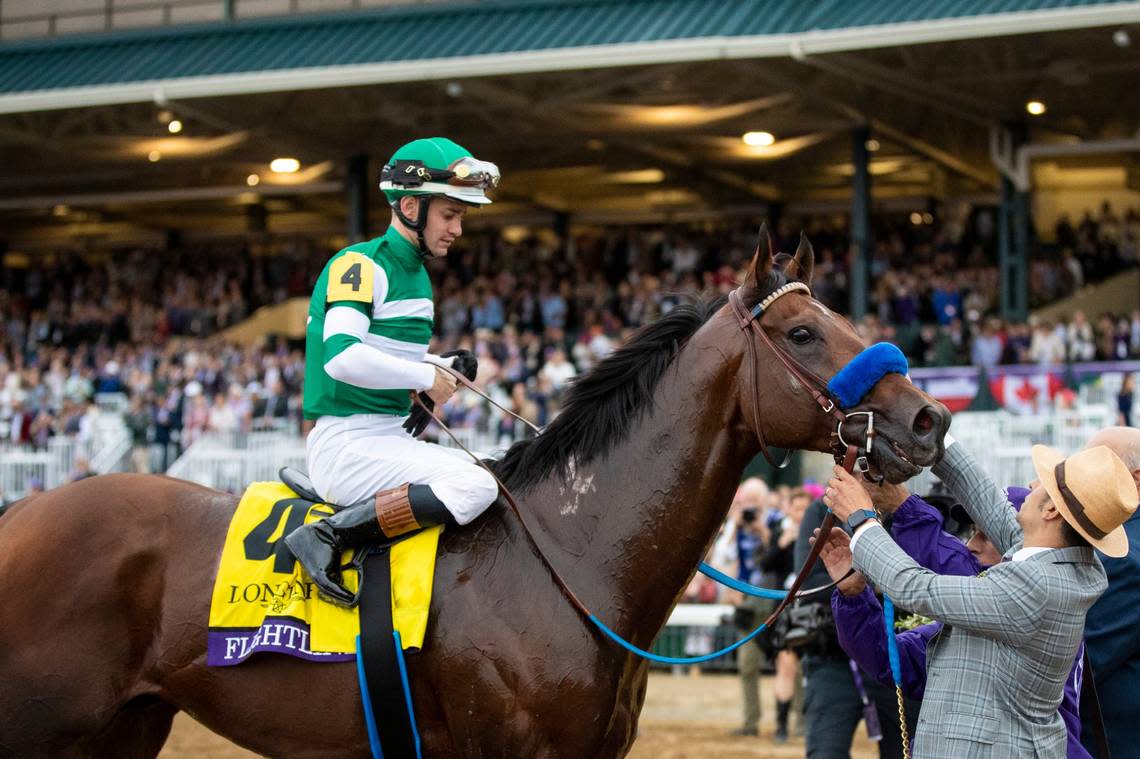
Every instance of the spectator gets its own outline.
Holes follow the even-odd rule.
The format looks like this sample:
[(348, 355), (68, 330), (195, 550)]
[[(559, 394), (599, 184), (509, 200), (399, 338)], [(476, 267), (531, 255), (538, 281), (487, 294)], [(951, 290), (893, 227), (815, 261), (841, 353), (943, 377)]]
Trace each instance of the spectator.
[[(754, 585), (761, 585), (761, 572), (756, 563), (756, 555), (767, 537), (760, 511), (768, 495), (768, 487), (760, 480), (752, 477), (740, 485), (734, 499), (730, 518), (735, 518), (733, 534), (736, 548), (736, 578), (744, 582)], [(758, 641), (754, 640), (737, 650), (737, 661), (742, 690), (743, 722), (732, 734), (742, 736), (758, 736), (761, 710), (759, 672), (763, 661), (763, 653)], [(739, 598), (734, 616), (735, 625), (741, 637), (754, 629), (771, 610), (771, 602), (751, 596)]]
[(1123, 378), (1121, 389), (1117, 396), (1118, 423), (1122, 426), (1132, 427), (1132, 418), (1134, 387), (1134, 374), (1126, 373)]
[(997, 365), (1001, 357), (1004, 346), (992, 320), (988, 320), (979, 335), (975, 336), (971, 349), (972, 365), (989, 369)]
[[(1140, 509), (1123, 525), (1130, 544), (1127, 557), (1113, 558), (1097, 552), (1107, 574), (1108, 588), (1087, 613), (1085, 631), (1088, 655), (1096, 685), (1111, 755), (1122, 757), (1133, 756), (1140, 745), (1140, 722), (1136, 719), (1134, 698), (1140, 690), (1140, 637), (1136, 633), (1140, 622)], [(1136, 484), (1140, 489), (1140, 429), (1119, 427), (1101, 430), (1088, 441), (1087, 448), (1104, 445), (1115, 452), (1129, 469)], [(1082, 738), (1089, 751), (1098, 751), (1090, 716), (1086, 712)]]
[(1078, 310), (1074, 314), (1066, 330), (1067, 338), (1067, 354), (1070, 361), (1077, 362), (1090, 361), (1094, 359), (1096, 352), (1096, 348), (1092, 326), (1088, 322), (1083, 312)]
[(128, 410), (124, 418), (124, 422), (131, 436), (131, 459), (133, 470), (138, 473), (148, 473), (150, 469), (149, 435), (150, 431), (151, 410), (147, 408), (145, 398), (141, 395), (136, 395), (131, 398)]

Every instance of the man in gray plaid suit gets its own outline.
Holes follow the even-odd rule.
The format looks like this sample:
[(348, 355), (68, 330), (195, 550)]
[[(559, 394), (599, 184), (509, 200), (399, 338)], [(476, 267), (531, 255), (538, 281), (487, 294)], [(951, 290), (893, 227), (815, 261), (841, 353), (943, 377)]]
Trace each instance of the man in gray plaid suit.
[[(1066, 731), (1057, 710), (1065, 682), (1082, 636), (1086, 611), (1107, 587), (1104, 570), (1091, 547), (1107, 552), (1128, 551), (1122, 525), (1136, 508), (1136, 486), (1123, 462), (1106, 447), (1090, 448), (1065, 460), (1058, 452), (1035, 445), (1032, 458), (1039, 478), (1019, 514), (1009, 507), (1002, 491), (984, 475), (972, 457), (947, 435), (945, 457), (935, 469), (1004, 556), (1003, 562), (978, 577), (939, 576), (922, 568), (897, 547), (878, 522), (869, 497), (859, 481), (839, 467), (825, 494), (825, 503), (856, 532), (850, 543), (854, 566), (900, 606), (941, 621), (946, 625), (928, 648), (928, 679), (914, 746), (914, 759), (970, 759), (976, 757), (1065, 757)], [(847, 552), (847, 537), (834, 529), (824, 552)]]

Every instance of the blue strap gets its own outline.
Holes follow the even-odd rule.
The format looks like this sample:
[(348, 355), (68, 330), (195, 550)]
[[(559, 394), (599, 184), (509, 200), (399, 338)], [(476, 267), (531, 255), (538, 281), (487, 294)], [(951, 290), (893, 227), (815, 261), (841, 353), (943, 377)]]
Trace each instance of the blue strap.
[(374, 719), (370, 695), (366, 678), (361, 647), (361, 639), (359, 634), (356, 638), (356, 662), (368, 736), (373, 758), (378, 759), (383, 759), (383, 754), (380, 743), (378, 730)]
[(403, 650), (402, 641), (399, 631), (394, 629), (393, 634), (395, 639), (396, 655), (407, 707), (415, 749), (417, 759), (422, 759), (421, 742), (415, 719), (414, 710)]
[(700, 656), (690, 657), (670, 657), (658, 655), (637, 647), (624, 639), (609, 628), (594, 615), (590, 615), (590, 620), (596, 624), (601, 631), (625, 649), (646, 659), (660, 663), (677, 665), (694, 664), (711, 660), (727, 654), (739, 648), (750, 641), (766, 628), (766, 624), (762, 624), (750, 633), (733, 644), (716, 652)]
[(780, 600), (786, 598), (787, 592), (762, 588), (737, 580), (701, 561), (699, 571), (709, 577), (739, 592), (752, 596), (769, 599)]
[(890, 668), (895, 685), (901, 687), (901, 669), (894, 625), (894, 606), (890, 598), (885, 593), (883, 599), (884, 619), (886, 631)]

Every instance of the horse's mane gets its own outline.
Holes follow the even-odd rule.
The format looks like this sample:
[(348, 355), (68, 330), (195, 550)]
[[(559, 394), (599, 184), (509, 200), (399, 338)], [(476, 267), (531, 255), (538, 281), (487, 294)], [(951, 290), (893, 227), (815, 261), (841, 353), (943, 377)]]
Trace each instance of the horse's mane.
[[(567, 476), (571, 460), (578, 467), (606, 454), (626, 438), (633, 424), (653, 408), (653, 394), (660, 379), (689, 339), (726, 301), (724, 296), (713, 299), (699, 299), (678, 305), (664, 317), (638, 331), (629, 342), (572, 382), (567, 389), (560, 413), (537, 437), (515, 443), (494, 466), (496, 473), (514, 493), (521, 493), (552, 475)], [(771, 292), (788, 281), (784, 274), (774, 267), (759, 290), (744, 293), (746, 303), (759, 301), (758, 293)]]

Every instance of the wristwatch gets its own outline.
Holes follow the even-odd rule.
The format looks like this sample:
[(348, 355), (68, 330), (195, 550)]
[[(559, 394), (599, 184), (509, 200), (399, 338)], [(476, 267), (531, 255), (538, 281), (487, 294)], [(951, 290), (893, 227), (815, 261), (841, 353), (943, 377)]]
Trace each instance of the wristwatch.
[(869, 520), (878, 520), (878, 515), (874, 510), (862, 509), (856, 511), (850, 515), (847, 521), (847, 525), (853, 530)]

